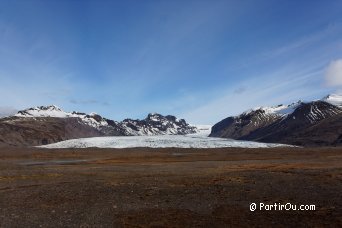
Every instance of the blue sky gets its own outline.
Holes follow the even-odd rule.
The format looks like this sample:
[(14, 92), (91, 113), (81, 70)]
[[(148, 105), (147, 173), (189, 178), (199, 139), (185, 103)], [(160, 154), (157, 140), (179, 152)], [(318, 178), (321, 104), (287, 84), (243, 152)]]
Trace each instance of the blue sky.
[[(173, 0), (101, 1), (61, 0), (35, 1), (31, 0), (9, 1), (0, 0), (0, 112), (40, 105), (55, 104), (68, 111), (96, 112), (106, 117), (118, 120), (126, 118), (144, 118), (149, 111), (175, 115), (184, 118), (192, 123), (212, 124), (228, 116), (237, 114), (251, 107), (266, 105), (274, 105), (302, 100), (318, 99), (329, 93), (338, 92), (342, 83), (327, 83), (328, 66), (342, 58), (342, 1), (292, 1), (261, 0), (227, 1), (213, 0), (203, 1)], [(335, 77), (342, 78), (341, 72), (334, 72)]]

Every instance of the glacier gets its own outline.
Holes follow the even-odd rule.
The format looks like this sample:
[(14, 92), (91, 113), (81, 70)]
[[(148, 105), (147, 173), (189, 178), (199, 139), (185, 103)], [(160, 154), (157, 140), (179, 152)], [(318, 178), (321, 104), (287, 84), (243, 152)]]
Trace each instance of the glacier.
[(38, 147), (45, 148), (93, 148), (91, 147), (100, 148), (139, 148), (143, 147), (154, 148), (224, 148), (229, 147), (252, 148), (260, 148), (283, 147), (288, 147), (291, 145), (279, 144), (263, 143), (248, 141), (243, 141), (230, 139), (209, 137), (210, 128), (202, 128), (203, 130), (198, 133), (185, 135), (169, 135), (147, 136), (119, 136), (101, 137), (85, 138), (68, 140), (52, 144), (41, 146)]

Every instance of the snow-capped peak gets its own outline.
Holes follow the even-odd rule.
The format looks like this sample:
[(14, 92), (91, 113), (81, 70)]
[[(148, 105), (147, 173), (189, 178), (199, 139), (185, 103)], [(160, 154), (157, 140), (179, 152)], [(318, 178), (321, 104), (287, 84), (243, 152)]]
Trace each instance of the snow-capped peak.
[(170, 115), (165, 116), (157, 113), (149, 113), (145, 119), (141, 120), (126, 119), (121, 122), (120, 125), (124, 131), (126, 135), (150, 135), (173, 134), (187, 134), (194, 133), (197, 131), (196, 127), (188, 125), (183, 119), (178, 119), (174, 116)]
[(247, 110), (248, 111), (243, 112), (243, 115), (247, 115), (253, 112), (260, 110), (264, 112), (266, 114), (270, 114), (284, 116), (291, 114), (302, 102), (300, 100), (296, 102), (288, 105), (283, 105), (283, 104), (276, 106), (266, 107), (262, 106)]
[(38, 108), (42, 109), (43, 110), (51, 110), (62, 111), (62, 109), (55, 105), (50, 105), (48, 106), (39, 106)]
[(303, 102), (300, 100), (298, 101), (288, 105), (284, 105), (278, 106), (279, 107), (274, 109), (274, 113), (276, 113), (276, 114), (285, 116), (290, 114), (294, 112), (296, 108), (302, 104)]
[(39, 106), (31, 108), (26, 109), (18, 112), (15, 116), (20, 117), (57, 117), (61, 118), (68, 117), (68, 113), (65, 112), (60, 108), (54, 105), (51, 105), (47, 106)]
[(154, 121), (160, 121), (160, 120), (162, 117), (163, 116), (157, 113), (149, 113), (147, 117), (147, 119)]
[(15, 116), (23, 118), (42, 117), (71, 118), (78, 118), (85, 124), (95, 128), (104, 134), (108, 134), (108, 132), (115, 132), (115, 135), (149, 135), (172, 134), (187, 134), (194, 133), (197, 131), (196, 127), (188, 125), (183, 119), (178, 119), (174, 116), (169, 115), (165, 116), (157, 113), (151, 113), (143, 120), (138, 120), (126, 119), (121, 122), (117, 122), (112, 120), (106, 119), (94, 112), (89, 114), (78, 112), (66, 112), (54, 105), (42, 106), (26, 109), (18, 112)]
[(98, 129), (102, 126), (106, 126), (109, 124), (104, 120), (101, 118), (103, 117), (97, 118), (98, 116), (99, 115), (93, 112), (88, 115), (84, 113), (76, 112), (66, 112), (64, 111), (60, 108), (54, 105), (50, 105), (48, 106), (39, 106), (31, 108), (26, 109), (18, 112), (15, 116), (18, 117), (50, 117), (61, 118), (74, 117), (79, 118), (86, 124), (90, 126), (94, 127)]
[(321, 100), (324, 101), (333, 105), (342, 107), (342, 95), (335, 94), (331, 94), (326, 96)]

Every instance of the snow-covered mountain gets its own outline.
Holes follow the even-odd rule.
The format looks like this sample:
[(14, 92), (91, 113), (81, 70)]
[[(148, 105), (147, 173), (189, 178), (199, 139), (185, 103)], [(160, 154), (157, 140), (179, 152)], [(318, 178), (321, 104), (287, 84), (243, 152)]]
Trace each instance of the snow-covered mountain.
[(77, 112), (66, 112), (64, 111), (60, 108), (54, 105), (50, 105), (48, 106), (41, 106), (30, 108), (23, 110), (20, 111), (16, 114), (13, 116), (20, 117), (33, 117), (37, 118), (42, 117), (68, 118), (80, 118), (82, 121), (84, 123), (99, 130), (103, 127), (108, 125), (107, 121), (99, 115), (95, 114), (97, 113), (92, 113), (88, 114)]
[(34, 107), (20, 111), (15, 116), (0, 118), (0, 145), (8, 142), (12, 145), (35, 145), (48, 144), (75, 138), (105, 136), (145, 136), (194, 134), (194, 137), (205, 137), (210, 133), (210, 137), (217, 137), (273, 143), (279, 143), (299, 145), (342, 145), (342, 95), (332, 94), (319, 100), (308, 102), (299, 101), (288, 105), (279, 105), (271, 107), (259, 107), (248, 110), (237, 116), (232, 116), (225, 119), (212, 126), (191, 126), (184, 119), (180, 119), (170, 115), (164, 116), (157, 113), (149, 113), (146, 118), (141, 120), (127, 119), (120, 121), (116, 121), (105, 118), (95, 113), (66, 112), (55, 105)]
[[(301, 102), (301, 101), (288, 105), (280, 105), (273, 107), (260, 107), (249, 110), (237, 116), (229, 117), (219, 122), (213, 126), (210, 136), (215, 137), (221, 137), (245, 140), (252, 140), (266, 142), (287, 143), (299, 145), (308, 143), (315, 144), (314, 140), (308, 139), (310, 132), (305, 130), (320, 123), (320, 129), (325, 129), (329, 128), (332, 131), (329, 125), (333, 124), (340, 125), (335, 121), (340, 121), (339, 116), (342, 116), (342, 108), (341, 106), (342, 96), (336, 95), (329, 95), (318, 101), (306, 102)], [(320, 131), (320, 134), (329, 134), (329, 138), (324, 141), (337, 142), (340, 136), (339, 130), (342, 135), (342, 129), (337, 129), (333, 132), (323, 132), (317, 128), (316, 131)], [(323, 126), (321, 121), (334, 118), (334, 121), (325, 121), (327, 126)], [(304, 139), (298, 139), (298, 134), (303, 134), (300, 136)]]
[[(0, 130), (4, 134), (0, 137), (0, 141), (11, 141), (14, 146), (17, 140), (19, 145), (34, 145), (47, 144), (69, 139), (84, 137), (101, 136), (141, 136), (146, 135), (150, 136), (157, 135), (177, 135), (192, 134), (198, 132), (197, 128), (188, 124), (184, 119), (179, 119), (174, 116), (169, 115), (165, 116), (155, 113), (150, 113), (144, 120), (138, 120), (126, 119), (120, 122), (105, 118), (95, 113), (88, 114), (79, 112), (67, 112), (54, 105), (48, 106), (40, 106), (26, 109), (19, 112), (11, 117), (0, 119)], [(25, 142), (25, 139), (29, 139), (29, 142)]]
[(126, 119), (119, 123), (120, 127), (124, 130), (124, 135), (136, 135), (134, 136), (141, 135), (183, 135), (187, 134), (196, 133), (197, 131), (196, 126), (191, 126), (183, 119), (179, 119), (174, 116), (169, 115), (165, 116), (157, 113), (151, 113), (143, 120), (138, 120)]
[(270, 107), (258, 107), (248, 110), (237, 116), (229, 117), (219, 122), (213, 126), (211, 132), (210, 136), (215, 137), (227, 137), (237, 139), (246, 136), (257, 129), (267, 126), (275, 122), (284, 118), (294, 112), (295, 109), (303, 103), (299, 101), (288, 105), (281, 105)]
[(247, 115), (253, 112), (260, 111), (261, 114), (266, 115), (272, 115), (285, 116), (292, 113), (300, 104), (301, 106), (302, 100), (301, 102), (300, 100), (296, 102), (288, 105), (284, 105), (282, 104), (277, 106), (267, 107), (262, 106), (260, 107), (253, 108), (242, 113), (242, 115)]
[(71, 113), (69, 113), (65, 112), (58, 107), (54, 105), (49, 105), (51, 106), (41, 106), (30, 108), (24, 110), (18, 111), (18, 113), (14, 115), (18, 117), (56, 117), (61, 118), (70, 117), (71, 115)]

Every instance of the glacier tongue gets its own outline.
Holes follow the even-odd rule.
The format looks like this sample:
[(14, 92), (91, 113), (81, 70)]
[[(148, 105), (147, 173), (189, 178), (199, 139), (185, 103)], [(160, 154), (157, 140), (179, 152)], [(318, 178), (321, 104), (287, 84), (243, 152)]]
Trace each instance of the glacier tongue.
[(189, 135), (171, 135), (149, 136), (125, 136), (103, 137), (86, 138), (69, 140), (47, 145), (40, 146), (46, 148), (88, 148), (92, 147), (103, 148), (136, 148), (140, 147), (159, 148), (219, 148), (232, 147), (255, 148), (283, 147), (289, 145), (279, 144), (274, 144), (262, 143), (247, 141), (242, 141), (220, 138), (207, 137), (202, 135), (194, 134)]

